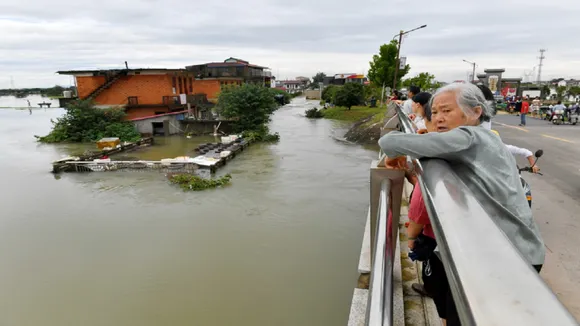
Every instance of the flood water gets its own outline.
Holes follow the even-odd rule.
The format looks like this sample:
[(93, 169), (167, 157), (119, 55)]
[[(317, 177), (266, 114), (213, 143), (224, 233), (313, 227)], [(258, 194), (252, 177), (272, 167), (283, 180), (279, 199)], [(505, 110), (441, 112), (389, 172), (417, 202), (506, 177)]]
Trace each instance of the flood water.
[[(164, 175), (156, 172), (67, 173), (57, 177), (50, 173), (51, 161), (86, 148), (78, 145), (45, 145), (36, 143), (33, 135), (44, 135), (51, 129), (50, 119), (62, 115), (63, 109), (35, 109), (31, 116), (27, 110), (0, 109), (0, 124), (3, 134), (0, 143), (0, 175), (3, 186), (0, 191), (0, 289), (0, 320), (2, 324), (23, 326), (104, 325), (144, 326), (157, 325), (346, 325), (353, 290), (356, 285), (358, 258), (368, 203), (369, 161), (377, 156), (376, 152), (336, 140), (345, 132), (338, 123), (326, 120), (310, 120), (303, 117), (304, 110), (314, 105), (297, 98), (293, 103), (277, 110), (270, 128), (282, 136), (278, 144), (254, 144), (219, 171), (217, 175), (232, 174), (232, 185), (223, 189), (186, 193), (168, 183)], [(156, 138), (157, 146), (129, 155), (145, 159), (156, 159), (192, 154), (196, 144), (207, 139)]]

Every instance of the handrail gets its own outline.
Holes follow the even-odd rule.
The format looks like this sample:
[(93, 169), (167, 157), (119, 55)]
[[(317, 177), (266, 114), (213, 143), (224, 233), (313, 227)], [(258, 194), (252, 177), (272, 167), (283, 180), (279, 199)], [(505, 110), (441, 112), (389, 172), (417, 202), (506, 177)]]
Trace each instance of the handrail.
[[(578, 325), (574, 319), (536, 272), (522, 257), (506, 236), (493, 221), (465, 184), (453, 171), (445, 161), (437, 159), (421, 159), (419, 165), (422, 171), (418, 176), (424, 200), (438, 244), (438, 248), (447, 276), (460, 319), (463, 325)], [(397, 111), (402, 131), (406, 133), (415, 133), (408, 118), (398, 106)]]
[(387, 180), (383, 180), (381, 183), (378, 214), (376, 217), (377, 223), (374, 242), (374, 252), (372, 252), (372, 260), (371, 277), (369, 285), (368, 312), (366, 315), (367, 321), (367, 325), (392, 325), (392, 292), (393, 262), (390, 258), (387, 238), (388, 208), (388, 200), (390, 188)]

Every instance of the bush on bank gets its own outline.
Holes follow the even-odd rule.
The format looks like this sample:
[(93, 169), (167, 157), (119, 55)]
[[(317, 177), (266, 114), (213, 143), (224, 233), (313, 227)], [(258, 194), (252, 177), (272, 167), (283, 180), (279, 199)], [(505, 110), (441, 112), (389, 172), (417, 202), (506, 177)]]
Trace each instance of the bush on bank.
[(177, 185), (185, 191), (198, 191), (215, 188), (228, 185), (231, 183), (231, 175), (229, 174), (216, 179), (205, 179), (201, 177), (191, 174), (174, 174), (169, 176), (170, 182)]
[(305, 116), (308, 118), (321, 118), (324, 116), (322, 110), (323, 109), (312, 108), (305, 111)]
[(125, 113), (122, 108), (97, 109), (90, 101), (78, 101), (65, 108), (66, 112), (63, 116), (51, 121), (53, 125), (51, 132), (45, 136), (34, 136), (41, 142), (48, 143), (71, 142), (93, 142), (105, 137), (117, 137), (122, 141), (138, 141), (141, 137), (131, 122), (124, 121)]

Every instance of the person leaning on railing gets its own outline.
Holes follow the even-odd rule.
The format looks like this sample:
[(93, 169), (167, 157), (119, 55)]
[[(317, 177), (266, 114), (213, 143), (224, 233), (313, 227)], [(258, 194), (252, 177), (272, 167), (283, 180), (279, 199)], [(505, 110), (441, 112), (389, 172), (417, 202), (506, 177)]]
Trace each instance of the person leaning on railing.
[[(415, 134), (407, 134), (395, 131), (381, 137), (379, 144), (385, 154), (391, 158), (408, 155), (415, 159), (428, 158), (436, 158), (446, 160), (458, 177), (462, 180), (485, 210), (519, 252), (523, 258), (539, 272), (544, 262), (545, 253), (543, 241), (528, 204), (520, 182), (515, 160), (498, 137), (479, 124), (491, 116), (491, 110), (480, 89), (470, 83), (453, 83), (438, 90), (430, 100), (433, 127), (433, 131), (423, 135)], [(447, 325), (460, 325), (451, 292), (448, 286), (445, 294), (438, 293), (434, 298), (441, 318), (447, 319)], [(441, 282), (447, 282), (446, 277), (443, 272)], [(478, 230), (465, 230), (465, 232), (478, 232)]]

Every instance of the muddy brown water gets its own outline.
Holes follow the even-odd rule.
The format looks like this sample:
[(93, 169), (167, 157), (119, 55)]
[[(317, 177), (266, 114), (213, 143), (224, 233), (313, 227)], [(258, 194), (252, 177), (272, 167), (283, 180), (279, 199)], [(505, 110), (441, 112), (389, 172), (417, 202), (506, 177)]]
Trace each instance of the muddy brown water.
[[(226, 188), (187, 194), (168, 183), (164, 175), (149, 171), (52, 175), (50, 162), (63, 156), (88, 149), (94, 145), (46, 145), (36, 143), (33, 135), (44, 135), (51, 129), (50, 119), (62, 115), (63, 109), (34, 110), (31, 116), (27, 110), (1, 109), (0, 174), (3, 185), (0, 192), (0, 289), (0, 320), (2, 324), (23, 326), (102, 325), (344, 325), (347, 320), (352, 293), (357, 281), (357, 266), (367, 207), (370, 162), (378, 152), (340, 141), (345, 125), (327, 120), (310, 120), (303, 117), (304, 110), (313, 106), (313, 102), (297, 99), (275, 113), (270, 129), (281, 134), (281, 142), (270, 145), (253, 145), (217, 173), (232, 173), (232, 185)], [(156, 139), (157, 145), (146, 150), (125, 154), (129, 157), (151, 160), (192, 154), (199, 143), (213, 142), (214, 138), (161, 137)]]

